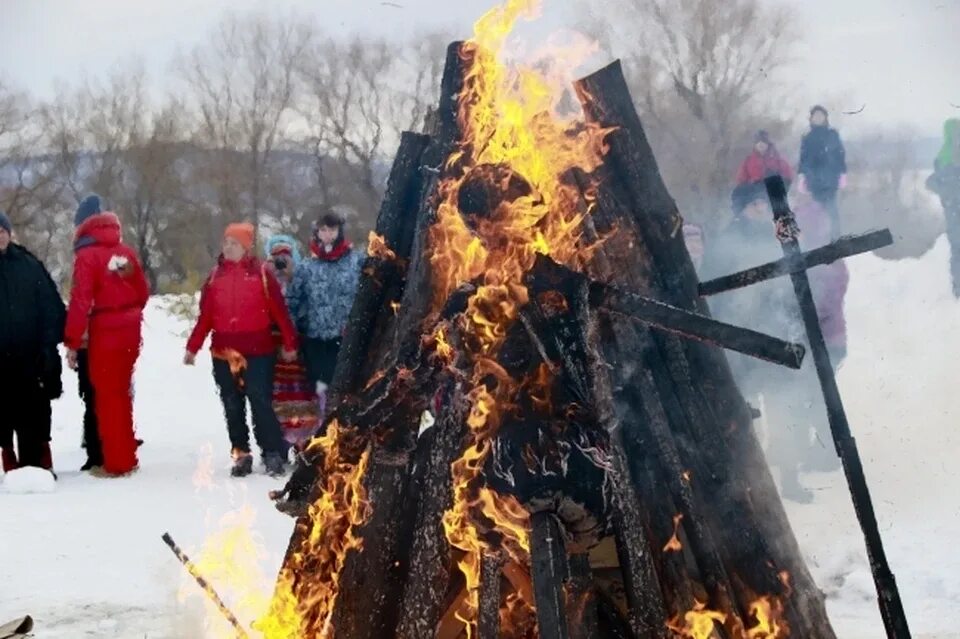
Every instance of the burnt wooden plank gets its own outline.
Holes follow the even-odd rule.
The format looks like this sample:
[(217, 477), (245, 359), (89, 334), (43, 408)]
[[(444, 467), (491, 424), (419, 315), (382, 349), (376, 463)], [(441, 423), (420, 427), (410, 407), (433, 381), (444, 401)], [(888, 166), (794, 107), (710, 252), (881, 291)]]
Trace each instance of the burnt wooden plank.
[(500, 616), (501, 586), (503, 559), (501, 553), (489, 552), (484, 552), (481, 561), (479, 604), (477, 623), (477, 631), (478, 639), (500, 639)]
[(423, 479), (419, 510), (414, 528), (412, 546), (409, 552), (409, 567), (402, 596), (400, 616), (396, 635), (398, 639), (417, 639), (433, 635), (443, 614), (444, 595), (451, 577), (451, 571), (456, 569), (442, 524), (442, 516), (452, 504), (453, 496), (451, 465), (460, 455), (465, 435), (467, 403), (459, 386), (445, 390), (443, 395), (441, 411), (433, 427), (436, 431), (431, 444)]
[(387, 187), (374, 230), (383, 240), (393, 257), (378, 255), (367, 256), (363, 266), (356, 295), (338, 357), (334, 376), (331, 382), (329, 408), (334, 408), (341, 395), (354, 392), (363, 384), (370, 373), (371, 347), (377, 344), (376, 335), (377, 325), (384, 319), (391, 321), (394, 314), (390, 307), (388, 294), (396, 294), (395, 288), (402, 288), (406, 263), (409, 259), (422, 185), (421, 159), (430, 140), (429, 136), (404, 131), (388, 180)]
[(798, 264), (791, 258), (784, 258), (700, 283), (698, 288), (700, 296), (709, 296), (749, 286), (758, 283), (790, 274), (798, 270), (807, 270), (817, 266), (830, 264), (844, 258), (871, 251), (891, 245), (894, 239), (888, 228), (861, 235), (843, 237), (827, 245), (802, 253), (802, 262)]
[(558, 521), (551, 512), (541, 511), (531, 515), (531, 569), (540, 639), (569, 639), (570, 635), (567, 624), (563, 585), (567, 572), (565, 551)]
[(597, 603), (588, 553), (578, 553), (569, 557), (569, 578), (566, 592), (570, 639), (600, 639), (600, 634)]

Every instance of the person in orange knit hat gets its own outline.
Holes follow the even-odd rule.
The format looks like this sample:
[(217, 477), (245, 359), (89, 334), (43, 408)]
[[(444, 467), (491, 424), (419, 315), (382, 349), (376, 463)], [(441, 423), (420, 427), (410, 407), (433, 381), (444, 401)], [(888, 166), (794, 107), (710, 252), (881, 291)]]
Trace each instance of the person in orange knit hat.
[(232, 449), (233, 467), (230, 473), (237, 478), (249, 475), (253, 468), (246, 417), (246, 403), (250, 404), (257, 443), (260, 447), (266, 472), (272, 476), (281, 476), (285, 470), (287, 446), (272, 405), (273, 375), (276, 358), (271, 326), (279, 326), (282, 342), (281, 360), (294, 361), (298, 348), (296, 332), (286, 307), (280, 284), (271, 270), (253, 254), (255, 231), (251, 224), (230, 224), (225, 230), (221, 256), (201, 290), (200, 315), (188, 341), (184, 363), (192, 366), (208, 334), (212, 332), (213, 373), (224, 408)]

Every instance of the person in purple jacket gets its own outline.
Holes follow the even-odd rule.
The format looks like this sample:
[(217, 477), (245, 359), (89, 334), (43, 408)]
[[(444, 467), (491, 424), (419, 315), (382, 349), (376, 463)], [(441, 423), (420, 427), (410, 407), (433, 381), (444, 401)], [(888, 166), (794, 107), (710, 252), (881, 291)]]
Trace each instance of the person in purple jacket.
[[(748, 402), (761, 408), (769, 431), (768, 459), (779, 470), (781, 490), (784, 498), (803, 503), (812, 502), (813, 494), (800, 483), (800, 472), (808, 470), (832, 470), (838, 467), (838, 461), (833, 448), (818, 380), (810, 361), (801, 371), (794, 371), (734, 353), (726, 355), (738, 384)], [(706, 280), (780, 258), (783, 252), (775, 236), (771, 211), (764, 187), (762, 182), (738, 186), (733, 193), (734, 220), (711, 242), (707, 243), (701, 279)], [(709, 304), (716, 319), (796, 342), (806, 342), (806, 335), (789, 278), (778, 278), (711, 298)], [(843, 261), (809, 270), (809, 276), (821, 326), (835, 367), (846, 355), (846, 327), (843, 308), (849, 277)], [(795, 204), (795, 213), (801, 232), (801, 244), (805, 250), (829, 243), (833, 230), (830, 214), (814, 198), (807, 196)]]

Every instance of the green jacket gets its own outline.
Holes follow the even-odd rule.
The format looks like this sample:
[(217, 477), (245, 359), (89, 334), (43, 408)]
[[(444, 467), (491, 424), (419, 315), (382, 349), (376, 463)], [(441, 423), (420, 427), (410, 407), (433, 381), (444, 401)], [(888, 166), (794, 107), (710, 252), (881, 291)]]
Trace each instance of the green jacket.
[(944, 124), (944, 140), (943, 145), (935, 160), (935, 169), (938, 170), (951, 166), (960, 166), (960, 157), (958, 157), (956, 149), (958, 142), (960, 142), (960, 119), (953, 118), (947, 120)]

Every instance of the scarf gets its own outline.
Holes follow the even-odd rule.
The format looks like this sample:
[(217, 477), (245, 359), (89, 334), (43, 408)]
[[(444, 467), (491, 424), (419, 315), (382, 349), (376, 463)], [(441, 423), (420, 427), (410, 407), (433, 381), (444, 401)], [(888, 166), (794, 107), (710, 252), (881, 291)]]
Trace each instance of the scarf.
[(318, 259), (322, 261), (334, 262), (338, 260), (351, 250), (352, 244), (344, 239), (340, 239), (329, 251), (315, 239), (312, 239), (310, 245), (311, 253)]

